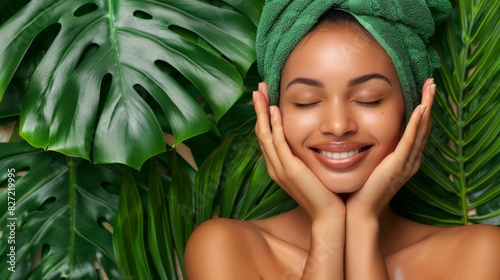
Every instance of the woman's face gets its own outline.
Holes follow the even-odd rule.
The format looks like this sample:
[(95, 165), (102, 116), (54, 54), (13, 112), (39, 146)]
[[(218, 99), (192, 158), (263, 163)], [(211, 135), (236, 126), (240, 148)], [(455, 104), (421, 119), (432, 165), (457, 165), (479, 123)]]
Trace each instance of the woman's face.
[(286, 139), (294, 155), (301, 159), (318, 177), (327, 188), (336, 193), (351, 193), (362, 187), (371, 173), (384, 158), (394, 150), (400, 138), (404, 116), (404, 102), (397, 72), (389, 56), (377, 43), (358, 30), (321, 27), (305, 37), (291, 54), (286, 63), (282, 73), (280, 88), (280, 107)]

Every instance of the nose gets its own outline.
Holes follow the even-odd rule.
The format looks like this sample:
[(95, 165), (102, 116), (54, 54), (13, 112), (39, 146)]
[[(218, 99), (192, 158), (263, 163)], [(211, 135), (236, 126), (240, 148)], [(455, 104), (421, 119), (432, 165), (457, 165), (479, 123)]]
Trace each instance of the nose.
[(333, 135), (340, 138), (353, 133), (357, 130), (357, 127), (354, 116), (350, 110), (348, 104), (332, 104), (334, 105), (324, 107), (324, 111), (322, 117), (320, 128), (321, 133)]

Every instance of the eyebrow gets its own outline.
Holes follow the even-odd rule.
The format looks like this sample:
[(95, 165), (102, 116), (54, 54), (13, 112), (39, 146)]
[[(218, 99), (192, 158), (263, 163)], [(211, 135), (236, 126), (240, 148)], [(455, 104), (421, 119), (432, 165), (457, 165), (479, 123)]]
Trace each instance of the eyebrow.
[(294, 79), (289, 83), (288, 84), (286, 88), (287, 89), (291, 86), (295, 84), (303, 84), (311, 86), (316, 87), (324, 88), (325, 87), (323, 83), (320, 81), (315, 79), (299, 77)]
[[(392, 84), (388, 78), (378, 73), (373, 73), (364, 75), (352, 79), (347, 83), (348, 87), (352, 87), (366, 82), (373, 79), (378, 79), (386, 82), (390, 85), (392, 86)], [(294, 79), (287, 85), (286, 89), (295, 84), (302, 84), (315, 87), (324, 88), (324, 84), (320, 81), (315, 79), (300, 77)]]
[(365, 75), (364, 75), (351, 79), (348, 83), (348, 87), (352, 87), (366, 82), (373, 79), (378, 79), (386, 82), (390, 85), (392, 86), (392, 84), (390, 80), (386, 77), (378, 73), (373, 73)]

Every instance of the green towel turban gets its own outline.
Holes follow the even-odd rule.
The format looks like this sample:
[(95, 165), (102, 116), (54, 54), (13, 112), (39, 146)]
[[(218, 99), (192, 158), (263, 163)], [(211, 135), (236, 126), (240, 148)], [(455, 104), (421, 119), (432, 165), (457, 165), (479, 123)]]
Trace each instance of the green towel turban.
[(406, 105), (406, 115), (408, 119), (414, 109), (420, 102), (421, 88), (426, 79), (432, 76), (432, 72), (438, 61), (437, 55), (430, 45), (430, 38), (435, 30), (435, 25), (445, 20), (451, 10), (451, 6), (448, 0), (267, 0), (263, 10), (258, 28), (256, 47), (258, 69), (261, 76), (269, 85), (270, 104), (276, 105), (279, 100), (279, 86), (281, 73), (287, 59), (295, 47), (315, 24), (320, 16), (331, 8), (346, 11), (353, 15), (358, 21), (378, 42), (386, 51), (391, 58), (397, 70), (402, 88)]

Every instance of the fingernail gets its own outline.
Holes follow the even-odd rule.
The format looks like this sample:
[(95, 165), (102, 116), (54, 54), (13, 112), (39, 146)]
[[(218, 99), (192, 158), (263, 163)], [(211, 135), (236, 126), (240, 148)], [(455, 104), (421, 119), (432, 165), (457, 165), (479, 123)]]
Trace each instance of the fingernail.
[(423, 115), (425, 113), (427, 106), (428, 105), (421, 105), (420, 108), (420, 113)]
[(431, 78), (430, 81), (431, 84), (434, 84), (434, 78)]
[(261, 91), (262, 89), (262, 83), (258, 83), (258, 90)]
[(258, 92), (254, 91), (252, 93), (252, 99), (254, 99), (255, 100), (257, 93)]
[(430, 90), (431, 95), (434, 96), (436, 91), (436, 85), (434, 84), (432, 84)]

